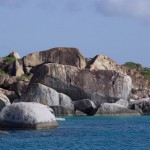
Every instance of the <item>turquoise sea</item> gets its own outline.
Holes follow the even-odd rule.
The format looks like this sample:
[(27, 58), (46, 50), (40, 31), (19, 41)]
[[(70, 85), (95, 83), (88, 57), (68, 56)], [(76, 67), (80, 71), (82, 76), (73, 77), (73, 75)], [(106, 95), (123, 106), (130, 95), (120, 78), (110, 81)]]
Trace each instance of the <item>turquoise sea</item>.
[(59, 128), (51, 130), (45, 130), (37, 131), (33, 130), (29, 131), (22, 131), (10, 130), (8, 135), (0, 135), (0, 150), (67, 150), (65, 149), (72, 150), (150, 150), (150, 117), (65, 117), (66, 121), (60, 121), (59, 124), (60, 124)]

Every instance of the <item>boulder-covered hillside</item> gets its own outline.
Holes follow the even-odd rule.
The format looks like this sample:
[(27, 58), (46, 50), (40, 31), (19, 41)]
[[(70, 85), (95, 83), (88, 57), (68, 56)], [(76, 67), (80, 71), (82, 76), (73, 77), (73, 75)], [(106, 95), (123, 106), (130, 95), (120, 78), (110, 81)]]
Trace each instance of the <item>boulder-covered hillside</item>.
[(122, 65), (117, 64), (115, 61), (103, 55), (99, 55), (89, 59), (84, 57), (81, 53), (79, 49), (75, 48), (59, 47), (61, 48), (54, 48), (47, 50), (29, 54), (21, 58), (17, 52), (12, 52), (7, 56), (0, 59), (0, 110), (2, 110), (4, 106), (14, 102), (37, 102), (51, 107), (54, 111), (55, 115), (104, 115), (148, 115), (150, 112), (150, 68), (144, 68), (139, 64), (129, 62)]

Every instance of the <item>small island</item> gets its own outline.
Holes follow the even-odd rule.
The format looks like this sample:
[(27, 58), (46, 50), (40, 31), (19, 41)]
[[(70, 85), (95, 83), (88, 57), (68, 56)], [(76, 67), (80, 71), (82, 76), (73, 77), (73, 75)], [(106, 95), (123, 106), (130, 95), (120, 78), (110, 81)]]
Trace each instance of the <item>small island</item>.
[[(17, 52), (11, 52), (8, 56), (0, 58), (0, 121), (1, 123), (0, 128), (26, 128), (30, 127), (36, 129), (45, 128), (44, 122), (50, 121), (49, 127), (57, 127), (58, 125), (55, 116), (130, 116), (150, 115), (150, 68), (145, 68), (139, 64), (131, 62), (128, 62), (123, 65), (119, 65), (112, 59), (100, 54), (92, 58), (85, 58), (77, 48), (59, 47), (58, 48), (54, 48), (29, 54), (21, 58)], [(39, 107), (47, 113), (40, 113), (34, 109)], [(47, 117), (48, 113), (51, 120), (47, 119), (41, 121), (37, 118)], [(20, 116), (15, 114), (23, 114)]]

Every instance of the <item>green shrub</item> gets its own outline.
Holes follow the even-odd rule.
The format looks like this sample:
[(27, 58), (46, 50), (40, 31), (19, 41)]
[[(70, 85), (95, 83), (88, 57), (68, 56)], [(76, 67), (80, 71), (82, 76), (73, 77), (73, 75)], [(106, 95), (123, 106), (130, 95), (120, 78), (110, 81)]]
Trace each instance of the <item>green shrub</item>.
[(145, 79), (150, 80), (150, 71), (147, 71), (143, 69), (140, 73), (141, 73), (141, 74)]
[(141, 64), (132, 62), (127, 62), (122, 66), (125, 66), (132, 69), (136, 69), (141, 70), (143, 68)]
[(132, 62), (127, 62), (122, 66), (125, 66), (131, 69), (135, 69), (146, 79), (150, 80), (150, 68), (143, 68), (141, 64), (136, 63)]
[(0, 69), (0, 75), (2, 75), (6, 74), (4, 70)]
[(5, 57), (4, 58), (4, 62), (6, 62), (10, 63), (14, 61), (16, 59), (12, 57), (7, 57), (9, 56)]
[(17, 79), (20, 80), (24, 78), (28, 79), (30, 81), (32, 77), (32, 75), (28, 75), (24, 74), (22, 76), (18, 76)]

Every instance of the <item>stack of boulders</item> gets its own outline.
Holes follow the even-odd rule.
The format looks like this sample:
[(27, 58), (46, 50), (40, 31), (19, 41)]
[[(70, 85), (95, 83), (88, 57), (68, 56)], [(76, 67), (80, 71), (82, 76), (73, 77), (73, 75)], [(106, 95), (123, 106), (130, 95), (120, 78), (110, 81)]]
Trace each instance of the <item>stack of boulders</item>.
[[(9, 75), (0, 75), (0, 89), (5, 95), (11, 99), (11, 103), (16, 98), (15, 102), (21, 101), (27, 103), (31, 102), (34, 104), (35, 102), (43, 104), (53, 109), (54, 113), (58, 116), (95, 115), (99, 116), (104, 115), (142, 115), (149, 114), (149, 102), (142, 99), (144, 97), (149, 97), (149, 89), (150, 82), (146, 80), (140, 75), (134, 71), (123, 66), (119, 65), (111, 59), (103, 55), (98, 55), (88, 61), (82, 55), (79, 50), (75, 48), (70, 48), (65, 47), (61, 48), (55, 48), (30, 54), (25, 56), (21, 60), (17, 53), (12, 52), (9, 56), (14, 58), (13, 66), (11, 63), (11, 67), (4, 67), (3, 57), (0, 61), (0, 67), (5, 70), (9, 70)], [(24, 75), (28, 76), (31, 75), (32, 77), (30, 81), (22, 76)], [(10, 72), (12, 73), (10, 77)]]

